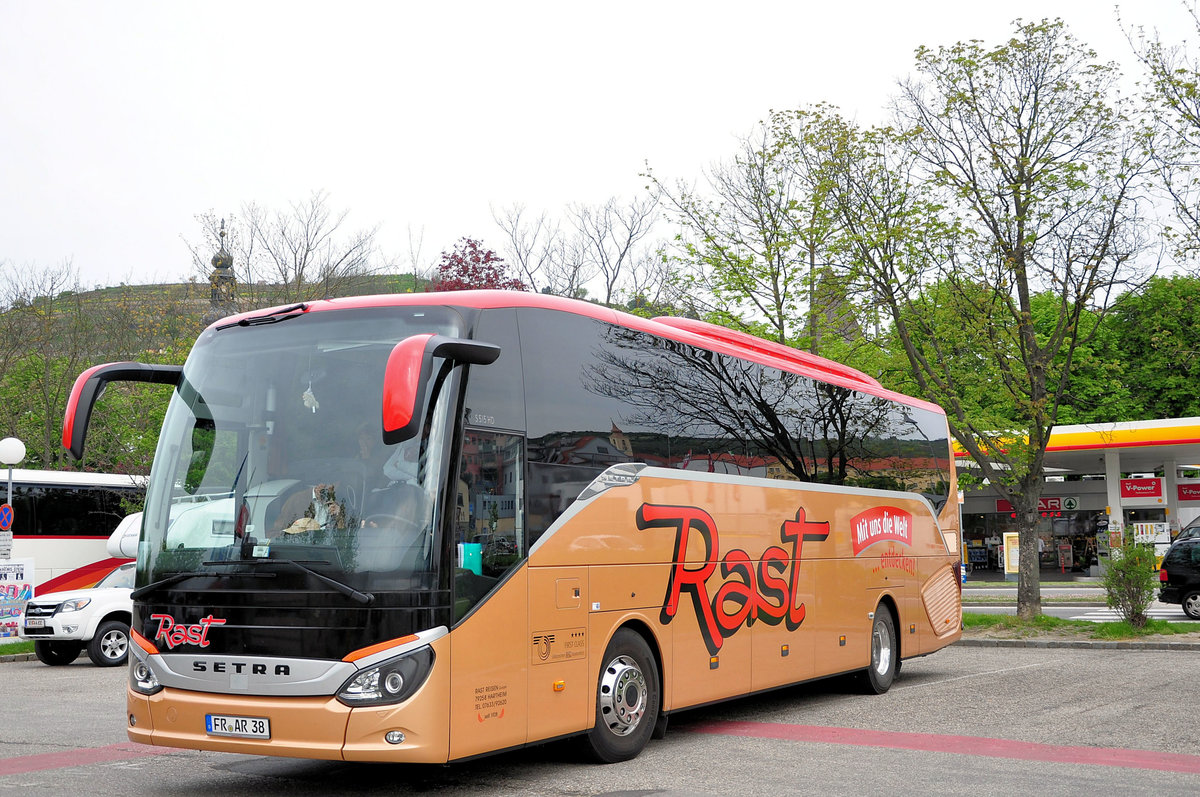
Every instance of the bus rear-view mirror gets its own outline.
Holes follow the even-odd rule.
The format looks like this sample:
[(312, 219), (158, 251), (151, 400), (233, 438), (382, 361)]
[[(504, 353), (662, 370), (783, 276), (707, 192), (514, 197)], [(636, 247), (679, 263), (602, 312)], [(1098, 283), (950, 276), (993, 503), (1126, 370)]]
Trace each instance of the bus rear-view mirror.
[(500, 353), (500, 348), (493, 344), (432, 334), (421, 334), (409, 337), (397, 344), (390, 353), (386, 367), (383, 388), (382, 414), (384, 443), (391, 445), (413, 438), (419, 430), (421, 421), (419, 402), (424, 394), (432, 372), (432, 364), (435, 356), (463, 364), (486, 365), (495, 362)]
[(64, 416), (62, 443), (75, 460), (82, 459), (88, 425), (94, 405), (110, 382), (120, 381), (178, 385), (182, 376), (182, 365), (147, 364), (136, 362), (118, 362), (95, 366), (82, 372), (73, 385)]

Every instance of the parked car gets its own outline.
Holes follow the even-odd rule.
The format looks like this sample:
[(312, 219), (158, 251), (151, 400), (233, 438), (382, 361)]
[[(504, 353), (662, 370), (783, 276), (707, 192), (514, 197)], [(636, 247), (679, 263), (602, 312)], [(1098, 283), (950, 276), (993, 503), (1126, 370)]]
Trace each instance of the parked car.
[(1183, 529), (1182, 529), (1173, 542), (1178, 542), (1184, 540), (1200, 537), (1200, 520), (1195, 520)]
[(1186, 539), (1177, 540), (1168, 551), (1163, 560), (1159, 573), (1160, 585), (1158, 600), (1165, 603), (1181, 604), (1184, 611), (1191, 619), (1200, 620), (1200, 535)]
[(85, 648), (91, 661), (98, 666), (119, 666), (127, 661), (132, 607), (131, 593), (134, 585), (135, 562), (119, 565), (92, 588), (52, 593), (37, 596), (27, 604), (19, 630), (20, 637), (33, 641), (37, 658), (46, 665), (64, 665), (72, 663)]

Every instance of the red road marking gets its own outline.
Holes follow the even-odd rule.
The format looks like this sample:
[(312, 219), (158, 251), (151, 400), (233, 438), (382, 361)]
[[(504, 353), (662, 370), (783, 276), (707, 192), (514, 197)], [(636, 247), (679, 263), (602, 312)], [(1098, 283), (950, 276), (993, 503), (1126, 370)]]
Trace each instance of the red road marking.
[(55, 752), (0, 759), (0, 776), (64, 768), (140, 758), (176, 752), (172, 750), (128, 742), (103, 747), (74, 749)]
[(691, 732), (806, 742), (863, 746), (980, 756), (1021, 760), (1095, 765), (1189, 773), (1200, 773), (1200, 756), (1118, 748), (1104, 748), (1052, 745), (992, 738), (935, 734), (879, 731), (847, 728), (750, 722), (714, 722), (689, 728)]

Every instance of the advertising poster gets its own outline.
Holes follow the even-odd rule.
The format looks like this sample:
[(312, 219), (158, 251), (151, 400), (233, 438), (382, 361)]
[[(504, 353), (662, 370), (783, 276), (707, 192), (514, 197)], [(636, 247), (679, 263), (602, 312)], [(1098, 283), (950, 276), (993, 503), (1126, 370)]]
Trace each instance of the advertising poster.
[(1019, 534), (1014, 532), (1007, 532), (1003, 534), (1004, 542), (1004, 566), (1006, 575), (1010, 575), (1019, 573)]
[(0, 638), (9, 638), (18, 636), (18, 625), (26, 603), (33, 597), (34, 568), (34, 559), (10, 559), (0, 561)]

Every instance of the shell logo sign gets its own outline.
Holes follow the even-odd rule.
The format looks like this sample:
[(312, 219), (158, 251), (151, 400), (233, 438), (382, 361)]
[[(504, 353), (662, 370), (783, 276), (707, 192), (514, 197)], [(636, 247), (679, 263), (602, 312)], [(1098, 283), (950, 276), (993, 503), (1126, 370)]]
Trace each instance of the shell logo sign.
[(1163, 497), (1162, 480), (1158, 478), (1137, 478), (1135, 479), (1122, 479), (1120, 483), (1120, 494), (1122, 498), (1159, 498)]
[(1178, 501), (1200, 501), (1200, 484), (1178, 484), (1177, 487)]

